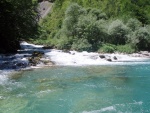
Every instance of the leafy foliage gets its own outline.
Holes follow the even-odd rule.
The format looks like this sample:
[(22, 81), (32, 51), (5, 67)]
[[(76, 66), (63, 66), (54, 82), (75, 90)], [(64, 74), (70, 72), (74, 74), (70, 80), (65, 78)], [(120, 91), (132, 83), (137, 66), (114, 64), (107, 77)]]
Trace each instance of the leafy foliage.
[(123, 22), (117, 19), (118, 20), (113, 21), (110, 25), (108, 31), (108, 32), (110, 36), (109, 38), (111, 39), (109, 39), (110, 43), (118, 45), (116, 44), (122, 44), (122, 45), (126, 43), (127, 39), (128, 29), (123, 23)]
[[(100, 10), (96, 10), (97, 14), (93, 13), (95, 14), (91, 13), (94, 11), (95, 13), (95, 8), (94, 10), (90, 9), (90, 12), (89, 9), (85, 10), (87, 9), (83, 8), (77, 4), (73, 4), (66, 10), (65, 14), (65, 18), (63, 22), (62, 27), (59, 31), (55, 36), (54, 39), (59, 39), (61, 40), (65, 38), (63, 37), (67, 37), (64, 39), (71, 39), (71, 41), (69, 41), (71, 46), (63, 46), (66, 47), (72, 47), (72, 49), (75, 49), (76, 46), (76, 50), (83, 50), (87, 49), (88, 50), (92, 50), (90, 49), (96, 50), (98, 49), (97, 45), (98, 45), (104, 40), (107, 35), (107, 31), (104, 24), (106, 23), (104, 19), (103, 21), (103, 18), (99, 18), (98, 20), (98, 15), (102, 13)], [(80, 45), (80, 46), (80, 47), (77, 47), (78, 44)], [(85, 47), (81, 47), (81, 46), (82, 44)], [(84, 42), (81, 42), (79, 43), (79, 40)], [(59, 41), (58, 42), (57, 44), (59, 45)], [(61, 43), (60, 45), (62, 45), (62, 42), (60, 42)], [(75, 44), (76, 42), (77, 44)], [(93, 16), (94, 15), (96, 16)]]
[(130, 28), (131, 31), (134, 31), (138, 29), (142, 26), (142, 23), (136, 19), (130, 18), (132, 19), (129, 19), (126, 25), (126, 26)]
[(149, 50), (150, 48), (150, 34), (146, 27), (142, 27), (140, 28), (133, 33), (131, 40), (132, 44), (139, 50)]
[(107, 53), (114, 53), (116, 49), (116, 46), (111, 44), (103, 44), (98, 51), (98, 52)]
[[(44, 36), (41, 35), (41, 39), (48, 36), (47, 40), (54, 46), (63, 48), (80, 50), (88, 50), (97, 51), (103, 42), (103, 45), (100, 50), (108, 51), (117, 51), (129, 53), (142, 49), (143, 50), (149, 50), (149, 44), (148, 39), (146, 33), (141, 32), (144, 25), (147, 30), (149, 29), (148, 25), (150, 18), (150, 14), (147, 12), (150, 12), (149, 1), (147, 0), (143, 1), (143, 0), (136, 1), (130, 0), (102, 0), (75, 0), (56, 0), (53, 9), (52, 13), (43, 20), (40, 25), (42, 26), (44, 32)], [(141, 40), (139, 33), (143, 35), (145, 41)], [(111, 44), (118, 46), (118, 48), (113, 46)], [(84, 49), (80, 46), (82, 45)], [(76, 46), (79, 45), (80, 47)]]
[(92, 47), (92, 46), (88, 41), (87, 39), (82, 39), (82, 38), (78, 40), (77, 40), (74, 42), (73, 43), (71, 49), (79, 51), (91, 51)]
[(22, 39), (26, 39), (35, 37), (35, 36), (38, 32), (38, 23), (37, 25), (38, 18), (38, 14), (36, 10), (37, 3), (36, 5), (35, 1), (34, 3), (30, 0), (24, 0), (26, 1), (18, 0), (1, 0), (0, 3), (0, 9), (1, 7), (0, 14), (0, 19), (1, 23), (0, 24), (0, 35), (1, 39), (0, 44), (0, 52), (6, 53), (7, 52), (15, 52), (19, 47), (19, 41)]
[(117, 46), (117, 51), (121, 53), (127, 53), (128, 54), (136, 52), (136, 50), (129, 44), (125, 44), (127, 45), (121, 45)]

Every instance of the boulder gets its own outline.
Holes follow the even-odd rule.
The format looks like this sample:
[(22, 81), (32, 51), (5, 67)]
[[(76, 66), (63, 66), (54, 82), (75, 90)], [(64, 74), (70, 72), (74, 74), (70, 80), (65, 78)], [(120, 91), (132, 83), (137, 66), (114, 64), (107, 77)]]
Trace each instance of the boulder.
[(43, 63), (45, 65), (54, 65), (54, 62), (50, 61), (50, 59), (42, 58), (40, 59), (41, 63)]
[(150, 56), (150, 53), (147, 51), (140, 51), (139, 53), (145, 56)]
[(71, 52), (69, 50), (65, 49), (64, 48), (63, 52), (71, 54)]
[(105, 59), (105, 55), (99, 55), (99, 57), (103, 59), (104, 57)]
[(32, 57), (42, 57), (44, 54), (44, 52), (36, 51), (35, 50), (32, 54)]
[(115, 60), (117, 60), (117, 57), (115, 56), (112, 58)]
[(51, 46), (46, 46), (42, 47), (42, 49), (53, 49), (53, 47)]
[(38, 63), (39, 65), (40, 57), (30, 57), (28, 58), (29, 62), (29, 65), (32, 66), (36, 66)]
[(109, 58), (105, 60), (107, 60), (107, 61), (111, 62), (112, 60)]

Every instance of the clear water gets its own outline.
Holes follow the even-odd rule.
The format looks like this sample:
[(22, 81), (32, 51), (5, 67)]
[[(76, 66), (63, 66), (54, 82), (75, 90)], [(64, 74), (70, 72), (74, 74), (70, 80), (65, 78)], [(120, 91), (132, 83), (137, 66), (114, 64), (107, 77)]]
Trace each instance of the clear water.
[(140, 65), (130, 65), (108, 66), (104, 66), (70, 67), (53, 67), (41, 69), (37, 69), (32, 71), (25, 71), (21, 73), (9, 76), (9, 78), (0, 84), (0, 113), (149, 113), (150, 111), (150, 65), (146, 64), (142, 64)]

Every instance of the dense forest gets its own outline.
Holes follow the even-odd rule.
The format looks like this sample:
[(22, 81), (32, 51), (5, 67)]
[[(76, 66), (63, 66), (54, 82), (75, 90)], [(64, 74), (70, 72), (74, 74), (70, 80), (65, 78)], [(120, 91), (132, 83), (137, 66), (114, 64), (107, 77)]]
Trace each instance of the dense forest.
[(87, 51), (111, 52), (116, 51), (130, 53), (135, 52), (141, 50), (150, 50), (150, 25), (149, 27), (150, 21), (150, 0), (124, 0), (126, 1), (118, 0), (55, 0), (55, 2), (52, 13), (51, 13), (44, 19), (40, 23), (41, 28), (42, 32), (39, 39), (35, 41), (35, 43), (51, 45), (52, 46), (59, 49), (70, 49), (80, 51), (86, 50)]
[(38, 36), (39, 35), (38, 32), (38, 18), (39, 16), (37, 10), (37, 5), (38, 5), (36, 1), (26, 0), (0, 0), (0, 39), (1, 37), (0, 44), (0, 53), (13, 53), (17, 51), (20, 47), (19, 41), (23, 40), (27, 40), (30, 38), (34, 38)]
[(87, 51), (110, 52), (114, 52), (116, 51), (121, 52), (130, 53), (142, 50), (150, 50), (150, 2), (149, 0), (53, 0), (54, 4), (52, 10), (49, 15), (45, 18), (39, 21), (38, 18), (39, 16), (37, 10), (37, 1), (25, 0), (26, 1), (18, 0), (1, 0), (0, 3), (1, 10), (0, 11), (0, 35), (1, 39), (0, 46), (0, 52), (16, 51), (19, 47), (19, 40), (29, 40), (34, 43), (47, 45), (55, 48), (67, 50)]

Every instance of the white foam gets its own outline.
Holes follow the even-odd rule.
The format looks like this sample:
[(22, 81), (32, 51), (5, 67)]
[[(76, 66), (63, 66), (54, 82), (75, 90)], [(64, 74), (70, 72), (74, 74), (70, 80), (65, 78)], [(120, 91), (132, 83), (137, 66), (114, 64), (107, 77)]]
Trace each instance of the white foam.
[[(139, 63), (143, 63), (142, 61), (146, 60), (148, 58), (137, 57), (133, 57), (128, 55), (114, 54), (104, 54), (106, 57), (112, 59), (112, 62), (107, 61), (106, 59), (102, 59), (100, 58), (98, 53), (96, 53), (90, 52), (90, 53), (83, 51), (85, 52), (81, 52), (71, 51), (68, 53), (62, 52), (61, 50), (57, 50), (53, 49), (53, 50), (50, 51), (52, 52), (47, 52), (46, 55), (50, 57), (51, 61), (55, 62), (57, 66), (58, 65), (121, 65), (126, 63), (124, 62), (129, 62), (126, 64), (130, 64), (130, 63), (134, 64)], [(117, 57), (117, 60), (114, 60), (113, 58), (114, 56)]]
[(136, 102), (138, 101), (134, 101), (134, 103), (128, 103), (132, 105), (132, 104), (137, 105), (142, 105), (144, 103), (142, 101)]
[(115, 107), (111, 106), (107, 107), (106, 107), (99, 110), (88, 111), (84, 111), (81, 113), (99, 113), (107, 111), (112, 111), (110, 112), (115, 111), (116, 111)]
[(20, 43), (21, 48), (24, 49), (29, 49), (42, 48), (43, 46), (42, 45), (38, 45), (30, 44), (24, 41)]
[(52, 90), (51, 90), (47, 89), (49, 90), (44, 90), (43, 92), (43, 90), (35, 94), (37, 97), (41, 97), (45, 95), (46, 94), (48, 94), (54, 91)]
[(5, 84), (8, 80), (8, 75), (12, 72), (8, 71), (4, 71), (0, 70), (0, 85), (1, 85)]
[[(130, 56), (132, 55), (118, 54), (103, 54), (107, 58), (101, 59), (103, 58), (100, 58), (98, 53), (90, 52), (82, 51), (84, 52), (70, 51), (67, 53), (66, 53), (61, 50), (52, 49), (50, 50), (43, 50), (42, 47), (43, 47), (42, 45), (38, 45), (30, 44), (26, 42), (21, 42), (20, 46), (21, 44), (22, 49), (28, 50), (28, 49), (32, 50), (33, 49), (39, 49), (44, 52), (46, 56), (48, 56), (51, 61), (55, 62), (56, 65), (62, 65), (66, 66), (69, 65), (74, 66), (91, 65), (120, 65), (141, 64), (146, 63), (150, 64), (150, 62), (145, 62), (144, 60), (148, 59), (147, 58), (139, 57), (133, 57), (134, 55)], [(111, 59), (112, 61), (111, 63), (105, 59)], [(117, 59), (116, 61), (114, 58), (115, 56)]]

